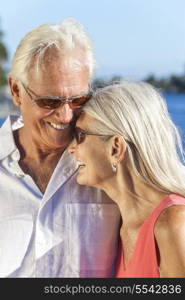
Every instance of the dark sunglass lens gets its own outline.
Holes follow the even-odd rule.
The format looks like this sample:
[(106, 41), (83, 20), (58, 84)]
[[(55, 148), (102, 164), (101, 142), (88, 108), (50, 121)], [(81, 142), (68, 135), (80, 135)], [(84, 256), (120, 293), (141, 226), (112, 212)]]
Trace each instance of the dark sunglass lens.
[(80, 97), (78, 97), (74, 99), (73, 100), (70, 104), (70, 107), (73, 108), (79, 107), (86, 103), (91, 97), (92, 96), (90, 93), (89, 95), (85, 95)]
[(78, 137), (79, 143), (82, 143), (85, 139), (86, 136), (84, 132), (79, 132)]
[(86, 135), (85, 132), (82, 131), (77, 128), (75, 128), (75, 138), (77, 142), (77, 144), (78, 144), (82, 143), (85, 139)]
[(61, 100), (57, 99), (51, 99), (43, 98), (39, 98), (41, 99), (37, 99), (36, 104), (40, 107), (46, 109), (55, 109), (59, 107), (61, 103)]

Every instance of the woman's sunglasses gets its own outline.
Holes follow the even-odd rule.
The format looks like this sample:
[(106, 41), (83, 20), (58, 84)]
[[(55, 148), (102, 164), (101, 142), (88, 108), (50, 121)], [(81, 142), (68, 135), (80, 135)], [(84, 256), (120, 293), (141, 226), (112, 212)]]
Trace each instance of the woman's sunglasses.
[[(88, 94), (84, 94), (77, 96), (71, 97), (66, 99), (65, 97), (51, 96), (46, 96), (40, 97), (38, 96), (21, 82), (22, 85), (24, 89), (32, 101), (38, 105), (41, 108), (49, 110), (57, 109), (58, 108), (66, 103), (68, 104), (71, 109), (74, 109), (81, 108), (83, 104), (85, 104), (92, 96), (92, 92), (91, 90)], [(32, 98), (34, 97), (30, 94), (32, 93), (36, 98)]]
[(77, 144), (82, 144), (80, 143), (84, 142), (87, 135), (98, 136), (106, 136), (111, 137), (111, 135), (97, 134), (88, 132), (78, 127), (75, 127), (74, 132), (74, 137), (76, 140)]

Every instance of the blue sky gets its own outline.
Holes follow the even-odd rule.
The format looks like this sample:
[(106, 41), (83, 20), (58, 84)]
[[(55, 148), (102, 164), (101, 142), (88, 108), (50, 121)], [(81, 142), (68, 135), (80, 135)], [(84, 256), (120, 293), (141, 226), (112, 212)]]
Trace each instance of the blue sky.
[(73, 17), (82, 23), (89, 33), (94, 43), (98, 65), (96, 77), (104, 76), (109, 77), (116, 75), (120, 75), (127, 78), (138, 79), (142, 79), (151, 73), (159, 77), (166, 76), (172, 73), (181, 74), (185, 71), (185, 0), (34, 0), (30, 1), (16, 0), (10, 0), (8, 1), (1, 1), (0, 10), (1, 27), (4, 32), (4, 41), (9, 50), (10, 60), (20, 40), (28, 31), (37, 26), (46, 23), (58, 23), (67, 17)]

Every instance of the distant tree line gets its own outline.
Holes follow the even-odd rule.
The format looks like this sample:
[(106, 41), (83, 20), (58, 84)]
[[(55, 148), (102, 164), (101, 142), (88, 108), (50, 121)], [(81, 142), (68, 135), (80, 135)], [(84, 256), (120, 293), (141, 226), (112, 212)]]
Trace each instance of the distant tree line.
[[(143, 81), (147, 82), (153, 85), (154, 87), (159, 88), (164, 92), (179, 93), (185, 93), (185, 74), (183, 75), (177, 75), (173, 74), (168, 77), (164, 78), (158, 78), (154, 76), (156, 75), (150, 75), (143, 79)], [(109, 79), (97, 78), (94, 80), (92, 85), (94, 89), (99, 88), (101, 88), (114, 83), (123, 79), (123, 78), (124, 77), (116, 75), (118, 76), (113, 76), (113, 77)]]
[(7, 84), (6, 71), (5, 64), (8, 59), (8, 52), (6, 47), (3, 42), (3, 33), (1, 29), (0, 30), (0, 88), (6, 85)]
[(173, 74), (166, 78), (161, 78), (159, 79), (154, 76), (155, 75), (150, 75), (146, 78), (143, 80), (149, 83), (158, 88), (161, 88), (164, 92), (181, 93), (185, 93), (185, 74), (183, 75), (177, 75)]

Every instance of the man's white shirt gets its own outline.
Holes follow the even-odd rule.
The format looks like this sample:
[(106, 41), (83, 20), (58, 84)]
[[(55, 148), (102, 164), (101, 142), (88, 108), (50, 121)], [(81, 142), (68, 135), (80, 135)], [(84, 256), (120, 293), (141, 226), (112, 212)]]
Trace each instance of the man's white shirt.
[(0, 129), (0, 277), (61, 277), (65, 278), (76, 277), (113, 277), (119, 236), (120, 216), (118, 208), (104, 193), (97, 189), (77, 184), (76, 179), (78, 166), (73, 157), (69, 154), (66, 149), (56, 167), (44, 194), (43, 195), (31, 177), (23, 172), (19, 165), (20, 153), (15, 144), (12, 131), (23, 125), (18, 117), (9, 117)]

